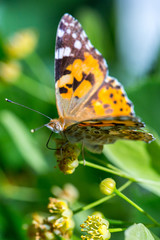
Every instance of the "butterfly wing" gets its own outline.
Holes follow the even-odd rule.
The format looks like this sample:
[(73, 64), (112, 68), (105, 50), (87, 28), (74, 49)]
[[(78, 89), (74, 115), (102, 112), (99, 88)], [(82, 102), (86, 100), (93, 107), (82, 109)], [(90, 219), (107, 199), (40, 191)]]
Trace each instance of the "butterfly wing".
[(106, 62), (102, 56), (92, 45), (88, 39), (86, 34), (82, 28), (79, 22), (70, 15), (66, 13), (62, 18), (59, 24), (57, 32), (56, 44), (55, 55), (55, 77), (56, 99), (58, 112), (60, 117), (64, 118), (68, 118), (72, 119), (74, 114), (81, 108), (82, 109), (81, 105), (87, 102), (88, 98), (94, 94), (101, 85), (107, 75), (107, 66)]
[(113, 143), (119, 139), (130, 140), (138, 140), (143, 141), (147, 143), (149, 143), (154, 140), (154, 138), (152, 134), (145, 132), (140, 129), (144, 127), (144, 123), (141, 122), (139, 118), (133, 117), (129, 117), (125, 116), (125, 117), (113, 117), (91, 120), (83, 121), (72, 125), (70, 126), (64, 131), (65, 135), (69, 141), (74, 142), (83, 142), (84, 144), (90, 151), (100, 153), (104, 144), (109, 144)]
[(105, 79), (105, 80), (93, 95), (91, 95), (87, 102), (83, 104), (83, 108), (79, 108), (79, 109), (76, 114), (77, 118), (79, 121), (83, 121), (85, 119), (93, 119), (115, 117), (124, 116), (133, 117), (135, 116), (134, 109), (132, 102), (128, 99), (127, 95), (123, 87), (118, 81), (118, 80), (112, 77), (108, 76)]
[(56, 92), (57, 107), (59, 116), (65, 119), (70, 119), (70, 122), (80, 121), (88, 119), (94, 119), (111, 116), (134, 116), (133, 106), (126, 94), (121, 84), (114, 78), (108, 76), (108, 70), (106, 62), (102, 56), (92, 45), (88, 39), (86, 34), (78, 21), (68, 14), (65, 14), (60, 21), (57, 32), (55, 56), (55, 70)]
[(56, 93), (57, 107), (60, 118), (64, 120), (65, 125), (64, 129), (64, 133), (70, 142), (76, 142), (83, 141), (87, 147), (94, 150), (94, 146), (99, 146), (97, 151), (101, 150), (103, 144), (112, 143), (119, 139), (141, 140), (147, 142), (153, 141), (153, 135), (139, 130), (145, 126), (139, 119), (135, 117), (133, 106), (122, 86), (115, 78), (108, 76), (108, 68), (106, 62), (100, 53), (93, 47), (83, 29), (78, 21), (68, 14), (65, 14), (60, 21), (57, 32), (55, 55), (55, 79)]

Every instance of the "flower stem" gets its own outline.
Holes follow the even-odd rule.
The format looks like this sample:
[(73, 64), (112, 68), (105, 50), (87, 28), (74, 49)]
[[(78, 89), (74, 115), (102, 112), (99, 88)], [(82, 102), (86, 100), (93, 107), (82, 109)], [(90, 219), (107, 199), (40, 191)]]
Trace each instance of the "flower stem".
[(143, 214), (155, 224), (158, 226), (160, 226), (160, 223), (159, 223), (150, 215), (146, 212), (139, 206), (130, 199), (127, 197), (117, 189), (115, 189), (114, 192), (115, 193), (120, 197), (122, 198), (134, 207)]
[[(133, 178), (128, 176), (123, 173), (116, 170), (110, 169), (96, 164), (86, 161), (85, 160), (85, 165), (99, 170), (103, 170), (102, 171), (111, 173), (121, 177), (126, 178), (132, 181), (132, 182), (136, 182), (137, 181)], [(79, 163), (84, 165), (83, 161), (80, 161)]]
[(110, 228), (108, 229), (110, 233), (119, 232), (125, 231), (127, 228)]
[(116, 171), (120, 173), (120, 172), (123, 173), (123, 171), (115, 166), (109, 163), (105, 162), (102, 160), (98, 158), (94, 155), (92, 155), (92, 154), (88, 152), (87, 155), (88, 157), (89, 155), (89, 158), (96, 162), (96, 163), (108, 168), (109, 168)]
[[(76, 214), (82, 211), (85, 211), (92, 208), (97, 206), (101, 204), (115, 196), (115, 193), (111, 194), (110, 196), (106, 196), (98, 200), (83, 207), (78, 208), (78, 209), (73, 211), (74, 214)], [(131, 181), (127, 181), (126, 183), (119, 188), (119, 191), (122, 191), (126, 188), (132, 183)]]
[(109, 224), (116, 225), (122, 225), (120, 226), (124, 225), (122, 226), (128, 226), (129, 224), (129, 226), (135, 223), (133, 222), (126, 222), (124, 221), (111, 219), (107, 218), (107, 219), (109, 222)]

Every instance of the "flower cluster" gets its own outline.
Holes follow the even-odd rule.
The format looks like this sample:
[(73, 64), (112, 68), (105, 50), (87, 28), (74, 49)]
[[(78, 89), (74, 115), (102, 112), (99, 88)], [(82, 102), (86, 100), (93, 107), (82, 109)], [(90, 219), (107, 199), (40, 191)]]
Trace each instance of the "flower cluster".
[(72, 212), (69, 208), (67, 203), (63, 200), (58, 199), (54, 198), (49, 198), (50, 202), (48, 205), (49, 213), (50, 211), (51, 215), (48, 219), (48, 220), (52, 225), (55, 233), (60, 236), (64, 237), (68, 239), (72, 234), (72, 231), (74, 227), (74, 223), (72, 219), (73, 212), (72, 214)]
[(37, 42), (37, 36), (33, 30), (29, 29), (25, 29), (25, 30), (20, 31), (16, 33), (12, 36), (10, 38), (6, 44), (5, 47), (7, 53), (10, 58), (18, 59), (22, 59), (26, 57), (30, 54), (32, 53), (36, 46)]
[(97, 215), (91, 215), (93, 216), (88, 216), (87, 220), (82, 224), (81, 225), (81, 231), (87, 234), (81, 236), (81, 239), (86, 240), (106, 240), (110, 239), (111, 235), (108, 228), (109, 228), (109, 222), (101, 217)]
[(25, 58), (33, 52), (37, 44), (37, 36), (34, 31), (30, 29), (26, 29), (15, 33), (14, 35), (10, 37), (6, 43), (4, 43), (3, 49), (5, 57), (2, 59), (0, 59), (0, 80), (6, 83), (14, 83), (19, 77), (21, 73), (21, 65), (19, 60)]
[(57, 236), (62, 237), (66, 239), (70, 239), (74, 227), (74, 223), (72, 219), (72, 212), (69, 208), (67, 203), (65, 201), (58, 199), (53, 198), (49, 198), (50, 203), (49, 201), (48, 207), (49, 211), (51, 214), (49, 217), (45, 217), (45, 218), (37, 214), (33, 216), (32, 226), (30, 226), (28, 230), (29, 234), (30, 237), (37, 240), (41, 240), (58, 239)]
[(21, 71), (21, 67), (19, 63), (19, 62), (13, 60), (11, 61), (5, 61), (7, 62), (0, 61), (0, 79), (4, 82), (8, 83), (12, 83), (16, 81), (20, 75)]
[(56, 239), (56, 237), (52, 229), (52, 227), (47, 221), (47, 220), (38, 214), (34, 214), (33, 217), (32, 224), (33, 225), (29, 226), (28, 230), (28, 234), (30, 239), (40, 240), (44, 239), (42, 240), (47, 240), (52, 239), (52, 240)]
[(76, 167), (78, 167), (78, 157), (80, 153), (80, 149), (74, 144), (67, 142), (66, 144), (66, 141), (62, 139), (56, 139), (57, 148), (56, 155), (57, 160), (59, 168), (63, 173), (68, 174), (72, 174), (75, 170)]

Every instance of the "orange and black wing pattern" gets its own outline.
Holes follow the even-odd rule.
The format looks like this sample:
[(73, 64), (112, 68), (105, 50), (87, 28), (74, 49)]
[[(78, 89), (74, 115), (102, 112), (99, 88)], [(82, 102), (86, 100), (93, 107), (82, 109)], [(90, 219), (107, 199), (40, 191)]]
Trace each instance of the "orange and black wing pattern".
[(99, 52), (93, 46), (81, 26), (79, 22), (70, 15), (66, 13), (62, 18), (59, 24), (57, 32), (56, 44), (55, 55), (55, 80), (56, 94), (57, 106), (58, 112), (60, 117), (67, 118), (72, 118), (79, 110), (97, 90), (100, 87), (107, 75), (107, 64), (105, 60)]

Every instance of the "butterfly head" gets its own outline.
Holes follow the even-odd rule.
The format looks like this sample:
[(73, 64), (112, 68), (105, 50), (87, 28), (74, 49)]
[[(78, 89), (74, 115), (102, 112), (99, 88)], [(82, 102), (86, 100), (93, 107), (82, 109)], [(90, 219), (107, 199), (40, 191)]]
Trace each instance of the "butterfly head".
[(51, 119), (49, 123), (45, 125), (54, 132), (57, 133), (59, 133), (64, 130), (64, 124), (59, 120), (61, 119)]

